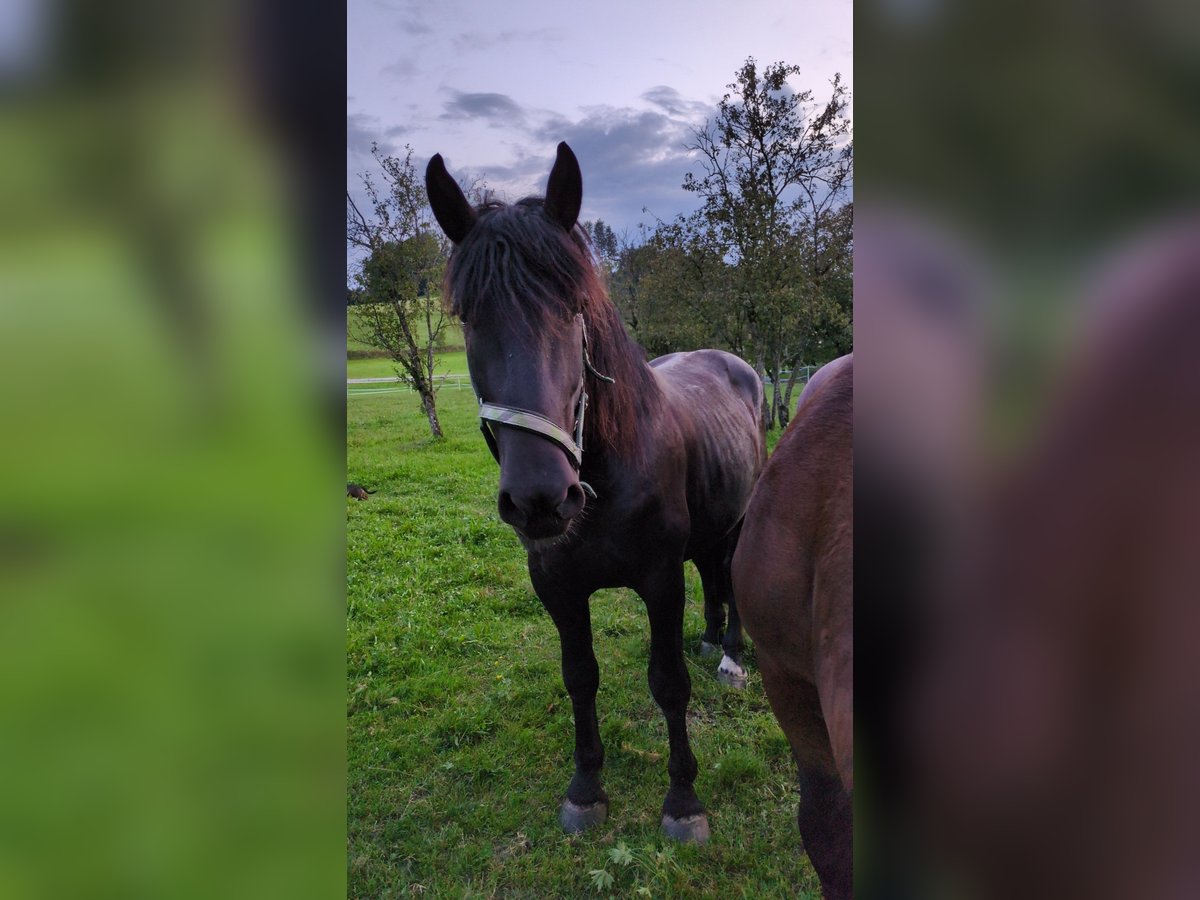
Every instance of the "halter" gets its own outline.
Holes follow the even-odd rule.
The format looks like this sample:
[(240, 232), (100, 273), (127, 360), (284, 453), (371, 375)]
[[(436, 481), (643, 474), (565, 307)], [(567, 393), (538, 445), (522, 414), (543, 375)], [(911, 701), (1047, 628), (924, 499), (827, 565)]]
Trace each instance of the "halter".
[[(587, 328), (581, 313), (574, 317), (581, 325), (583, 368), (579, 388), (580, 395), (575, 414), (574, 435), (569, 434), (549, 419), (532, 411), (487, 402), (475, 391), (479, 404), (480, 427), (493, 457), (499, 462), (498, 444), (490, 422), (505, 425), (537, 434), (553, 442), (565, 451), (577, 473), (582, 465), (584, 420), (589, 397), (584, 388), (586, 376), (590, 372), (596, 379), (612, 385), (614, 379), (600, 373), (593, 367), (588, 354)], [(580, 482), (581, 487), (592, 497), (596, 497), (594, 490), (585, 482)]]

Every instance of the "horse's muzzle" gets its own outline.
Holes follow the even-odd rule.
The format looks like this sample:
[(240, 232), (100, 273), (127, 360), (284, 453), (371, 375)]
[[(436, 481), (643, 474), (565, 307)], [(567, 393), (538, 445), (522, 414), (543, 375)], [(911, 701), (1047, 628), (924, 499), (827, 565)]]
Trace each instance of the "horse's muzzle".
[(565, 533), (571, 522), (584, 508), (586, 501), (585, 492), (578, 482), (573, 482), (560, 489), (532, 486), (521, 490), (501, 488), (498, 498), (498, 508), (501, 519), (528, 539), (535, 540), (558, 537)]

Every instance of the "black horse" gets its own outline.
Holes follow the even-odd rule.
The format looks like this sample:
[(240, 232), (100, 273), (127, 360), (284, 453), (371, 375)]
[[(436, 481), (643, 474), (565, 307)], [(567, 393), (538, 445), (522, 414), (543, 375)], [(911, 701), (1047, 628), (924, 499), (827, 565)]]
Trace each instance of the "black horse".
[[(674, 839), (704, 842), (709, 824), (693, 786), (698, 769), (687, 736), (686, 712), (691, 686), (683, 654), (684, 561), (694, 559), (704, 584), (707, 641), (724, 645), (723, 669), (739, 677), (741, 633), (732, 602), (729, 567), (743, 514), (764, 458), (761, 381), (750, 367), (733, 355), (711, 350), (673, 354), (647, 364), (608, 298), (585, 233), (576, 225), (582, 198), (582, 177), (574, 153), (562, 142), (544, 197), (472, 207), (437, 155), (428, 163), (426, 184), (434, 216), (455, 246), (447, 269), (445, 295), (450, 310), (463, 321), (468, 361), (486, 440), (500, 466), (499, 516), (513, 527), (527, 551), (532, 585), (559, 631), (564, 682), (572, 700), (575, 722), (575, 770), (559, 818), (566, 831), (579, 831), (606, 819), (608, 802), (600, 777), (603, 755), (595, 707), (599, 676), (593, 645), (588, 598), (599, 588), (630, 587), (646, 602), (651, 632), (649, 684), (668, 726), (670, 786), (663, 807), (663, 828)], [(723, 603), (730, 606), (730, 623), (722, 638)]]

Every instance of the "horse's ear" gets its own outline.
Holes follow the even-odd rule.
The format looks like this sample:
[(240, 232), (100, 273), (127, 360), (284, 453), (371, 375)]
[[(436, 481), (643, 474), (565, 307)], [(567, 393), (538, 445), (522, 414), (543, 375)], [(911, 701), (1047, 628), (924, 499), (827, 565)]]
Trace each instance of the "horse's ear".
[(435, 154), (429, 161), (426, 171), (426, 187), (428, 196), (435, 218), (446, 235), (453, 243), (458, 244), (466, 237), (476, 220), (476, 213), (455, 180), (447, 172), (443, 159), (440, 154)]
[(582, 196), (582, 177), (578, 161), (574, 153), (564, 141), (558, 145), (556, 160), (549, 177), (546, 193), (545, 209), (550, 218), (570, 233), (576, 223), (581, 208)]

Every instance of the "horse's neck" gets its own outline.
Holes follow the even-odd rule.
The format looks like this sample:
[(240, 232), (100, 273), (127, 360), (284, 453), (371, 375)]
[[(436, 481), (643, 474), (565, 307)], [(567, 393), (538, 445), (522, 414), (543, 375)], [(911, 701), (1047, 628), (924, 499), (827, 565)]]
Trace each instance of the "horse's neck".
[(622, 326), (617, 339), (625, 342), (620, 349), (620, 357), (629, 361), (629, 365), (613, 372), (598, 371), (605, 375), (612, 375), (618, 382), (612, 386), (598, 381), (593, 390), (593, 403), (597, 406), (603, 405), (604, 414), (612, 421), (620, 422), (621, 438), (611, 443), (594, 439), (592, 446), (602, 448), (602, 460), (595, 461), (616, 469), (638, 468), (652, 457), (655, 441), (654, 429), (662, 422), (666, 398), (658, 377), (654, 371), (642, 358), (642, 352), (636, 343), (627, 335)]

